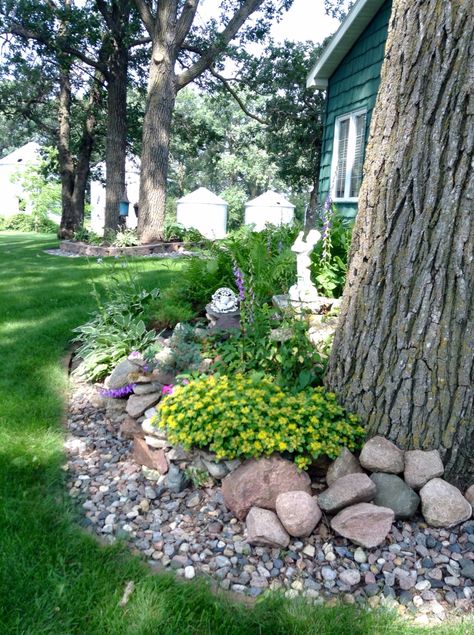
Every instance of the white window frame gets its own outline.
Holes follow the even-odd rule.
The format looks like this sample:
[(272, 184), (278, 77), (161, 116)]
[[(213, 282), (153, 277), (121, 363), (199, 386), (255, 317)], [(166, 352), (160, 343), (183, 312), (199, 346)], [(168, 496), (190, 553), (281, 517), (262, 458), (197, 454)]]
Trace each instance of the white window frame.
[[(358, 203), (358, 197), (351, 197), (348, 195), (350, 192), (352, 171), (355, 158), (356, 136), (356, 117), (362, 114), (366, 114), (366, 126), (367, 124), (367, 109), (363, 108), (338, 116), (335, 120), (334, 136), (331, 171), (331, 197), (334, 202), (345, 202)], [(336, 197), (336, 174), (339, 150), (339, 145), (340, 123), (345, 120), (349, 120), (349, 129), (347, 153), (344, 193), (344, 197)]]

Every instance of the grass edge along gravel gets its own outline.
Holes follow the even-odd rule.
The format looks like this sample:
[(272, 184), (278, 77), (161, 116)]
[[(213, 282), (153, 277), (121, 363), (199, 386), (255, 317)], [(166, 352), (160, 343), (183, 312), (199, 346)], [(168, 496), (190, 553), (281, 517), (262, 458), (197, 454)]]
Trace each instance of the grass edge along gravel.
[[(104, 274), (98, 263), (81, 258), (60, 258), (43, 254), (43, 248), (58, 246), (53, 236), (0, 232), (0, 357), (2, 370), (0, 377), (0, 632), (5, 635), (80, 634), (141, 635), (158, 632), (162, 635), (305, 634), (370, 634), (425, 633), (434, 631), (411, 627), (394, 615), (383, 611), (368, 611), (350, 607), (313, 607), (301, 600), (286, 600), (278, 596), (268, 596), (251, 605), (220, 592), (214, 592), (207, 581), (182, 582), (167, 574), (153, 574), (144, 563), (122, 545), (104, 546), (80, 528), (81, 512), (68, 497), (65, 487), (62, 417), (67, 386), (66, 372), (61, 363), (71, 337), (71, 329), (86, 319), (94, 306), (89, 287), (90, 277), (99, 280)], [(144, 285), (161, 287), (171, 284), (179, 265), (144, 258), (139, 266)], [(472, 632), (472, 622), (435, 629), (440, 635)], [(129, 580), (134, 582), (135, 588), (124, 608), (118, 605)]]

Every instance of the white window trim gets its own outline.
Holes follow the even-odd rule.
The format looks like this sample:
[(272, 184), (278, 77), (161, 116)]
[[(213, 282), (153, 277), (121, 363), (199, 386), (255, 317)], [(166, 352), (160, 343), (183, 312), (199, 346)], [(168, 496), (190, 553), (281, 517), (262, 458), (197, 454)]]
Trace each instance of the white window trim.
[(358, 203), (358, 197), (351, 197), (347, 196), (339, 197), (335, 197), (336, 185), (336, 176), (337, 162), (339, 147), (339, 140), (340, 122), (349, 119), (349, 129), (347, 153), (347, 160), (344, 192), (350, 192), (350, 185), (353, 166), (355, 157), (356, 131), (355, 119), (359, 115), (368, 113), (366, 108), (346, 113), (335, 118), (334, 126), (334, 135), (331, 170), (331, 199), (335, 202), (343, 202)]

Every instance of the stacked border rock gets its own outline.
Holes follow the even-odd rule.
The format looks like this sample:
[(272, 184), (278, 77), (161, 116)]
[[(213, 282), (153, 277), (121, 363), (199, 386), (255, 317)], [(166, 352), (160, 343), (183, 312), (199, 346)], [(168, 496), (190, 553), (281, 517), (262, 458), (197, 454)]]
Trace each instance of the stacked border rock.
[[(313, 532), (324, 513), (332, 515), (330, 526), (339, 535), (362, 547), (373, 548), (383, 543), (390, 531), (395, 519), (408, 519), (414, 516), (420, 505), (425, 521), (433, 527), (451, 528), (468, 520), (472, 514), (472, 507), (467, 497), (473, 495), (473, 486), (463, 495), (457, 488), (440, 478), (445, 471), (438, 451), (415, 451), (404, 452), (387, 439), (378, 436), (369, 440), (362, 449), (359, 459), (345, 449), (329, 468), (326, 479), (329, 487), (317, 496), (312, 496), (311, 485), (308, 475), (298, 471), (294, 464), (277, 457), (246, 462), (223, 481), (222, 488), (225, 504), (241, 520), (247, 518), (247, 538), (250, 545), (288, 546), (291, 537), (307, 537)], [(370, 478), (364, 470), (371, 472)]]

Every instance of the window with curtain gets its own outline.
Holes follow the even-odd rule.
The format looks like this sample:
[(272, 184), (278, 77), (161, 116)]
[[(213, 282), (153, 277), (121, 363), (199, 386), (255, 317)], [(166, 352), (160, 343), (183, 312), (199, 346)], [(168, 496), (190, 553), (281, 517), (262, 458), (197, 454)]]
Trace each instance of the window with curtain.
[(362, 180), (367, 112), (360, 110), (337, 118), (335, 124), (334, 147), (332, 170), (332, 195), (335, 200), (356, 200), (358, 195)]

